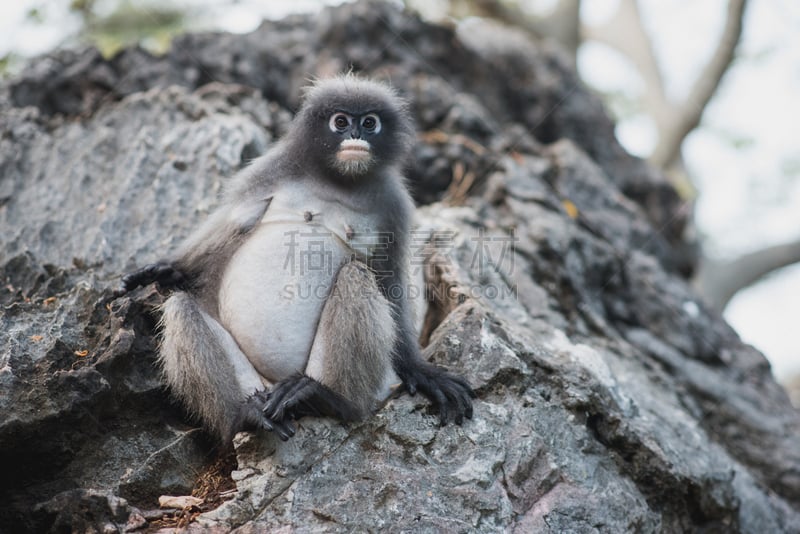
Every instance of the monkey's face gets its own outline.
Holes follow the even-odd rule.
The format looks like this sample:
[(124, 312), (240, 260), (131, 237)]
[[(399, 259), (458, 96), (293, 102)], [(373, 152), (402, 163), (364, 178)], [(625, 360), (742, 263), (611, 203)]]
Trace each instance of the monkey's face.
[(353, 114), (342, 111), (336, 111), (331, 116), (328, 122), (328, 128), (338, 142), (332, 163), (335, 169), (344, 175), (357, 176), (367, 173), (375, 162), (376, 158), (374, 143), (378, 143), (382, 128), (382, 123), (379, 115), (374, 112), (362, 114)]
[(291, 135), (296, 154), (311, 162), (329, 178), (346, 183), (367, 179), (382, 171), (387, 166), (395, 165), (405, 158), (414, 140), (414, 130), (406, 104), (388, 86), (350, 76), (345, 76), (318, 82), (308, 90), (305, 102), (293, 123)]

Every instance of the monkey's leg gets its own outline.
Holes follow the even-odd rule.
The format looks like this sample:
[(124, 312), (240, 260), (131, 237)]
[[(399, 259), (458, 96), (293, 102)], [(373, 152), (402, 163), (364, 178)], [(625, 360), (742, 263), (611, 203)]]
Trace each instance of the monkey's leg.
[(276, 422), (265, 416), (263, 412), (266, 395), (261, 378), (228, 332), (215, 320), (202, 310), (194, 298), (188, 294), (181, 292), (170, 297), (163, 306), (163, 340), (160, 352), (160, 361), (166, 378), (173, 392), (218, 435), (227, 443), (237, 431), (247, 428), (260, 427), (276, 432), (281, 439), (286, 440), (295, 433), (293, 427), (285, 422)]
[(273, 420), (295, 419), (305, 415), (325, 415), (347, 421), (358, 420), (370, 414), (393, 373), (391, 363), (391, 354), (395, 341), (395, 328), (389, 303), (380, 292), (372, 272), (362, 262), (352, 261), (342, 267), (323, 309), (305, 373), (280, 381), (270, 392), (265, 414)]

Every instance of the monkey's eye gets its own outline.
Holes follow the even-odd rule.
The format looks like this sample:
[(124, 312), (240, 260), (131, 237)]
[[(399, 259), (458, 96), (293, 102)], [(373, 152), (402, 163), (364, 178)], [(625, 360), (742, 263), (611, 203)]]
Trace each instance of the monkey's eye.
[(329, 122), (329, 126), (331, 131), (340, 133), (345, 131), (349, 127), (351, 123), (351, 118), (347, 115), (343, 113), (335, 113), (331, 118)]
[(372, 133), (378, 133), (381, 129), (381, 123), (379, 117), (372, 113), (365, 116), (361, 119), (361, 125), (365, 131)]

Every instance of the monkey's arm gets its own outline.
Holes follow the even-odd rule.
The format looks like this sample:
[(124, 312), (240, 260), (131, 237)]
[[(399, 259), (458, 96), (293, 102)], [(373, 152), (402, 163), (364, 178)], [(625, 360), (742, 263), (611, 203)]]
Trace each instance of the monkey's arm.
[(476, 395), (466, 380), (424, 360), (422, 356), (412, 318), (411, 302), (407, 299), (410, 283), (405, 265), (405, 234), (395, 235), (395, 242), (390, 244), (390, 252), (385, 260), (376, 262), (373, 267), (383, 275), (378, 280), (384, 294), (392, 305), (392, 313), (397, 329), (397, 335), (392, 356), (393, 368), (409, 393), (413, 396), (419, 390), (432, 401), (439, 410), (442, 425), (454, 420), (457, 425), (463, 423), (464, 418), (471, 419), (473, 414), (472, 400)]
[(195, 286), (205, 278), (218, 274), (213, 267), (219, 265), (218, 257), (229, 258), (241, 242), (241, 237), (245, 236), (257, 223), (267, 210), (271, 197), (261, 200), (242, 202), (237, 205), (224, 204), (209, 217), (207, 221), (184, 241), (175, 254), (123, 276), (121, 285), (114, 291), (115, 299), (135, 289), (156, 282), (160, 292), (174, 289), (185, 290)]
[(471, 419), (473, 414), (472, 400), (476, 395), (469, 384), (463, 377), (450, 373), (439, 367), (428, 362), (423, 359), (411, 320), (411, 314), (407, 304), (394, 303), (395, 319), (399, 327), (398, 338), (392, 356), (394, 369), (408, 392), (413, 395), (420, 391), (432, 401), (439, 410), (441, 423), (446, 424), (451, 421), (459, 425), (463, 423), (464, 418)]

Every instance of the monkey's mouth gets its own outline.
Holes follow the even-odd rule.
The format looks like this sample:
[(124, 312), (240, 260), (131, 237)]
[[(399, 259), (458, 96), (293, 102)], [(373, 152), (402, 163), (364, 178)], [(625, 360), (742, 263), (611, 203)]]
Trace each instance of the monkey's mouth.
[(341, 161), (362, 161), (370, 158), (370, 146), (368, 142), (360, 139), (349, 139), (341, 142), (340, 147), (337, 154), (337, 158)]

